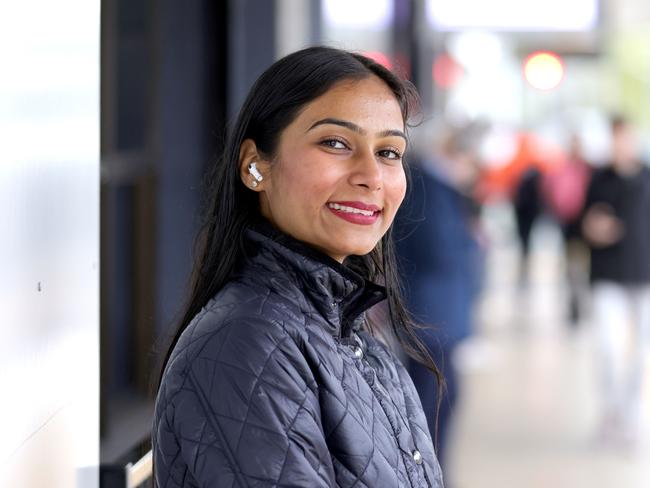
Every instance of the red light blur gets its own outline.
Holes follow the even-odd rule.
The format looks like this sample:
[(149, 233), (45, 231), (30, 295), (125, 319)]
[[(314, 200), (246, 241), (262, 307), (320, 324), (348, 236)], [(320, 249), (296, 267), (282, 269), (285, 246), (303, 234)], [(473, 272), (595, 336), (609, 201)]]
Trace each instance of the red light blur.
[(432, 69), (432, 76), (436, 85), (441, 88), (448, 89), (458, 84), (464, 75), (464, 69), (454, 58), (447, 54), (441, 54), (435, 58)]
[(371, 59), (384, 67), (389, 70), (393, 70), (393, 64), (391, 60), (387, 55), (382, 52), (378, 51), (368, 51), (361, 53), (365, 56)]

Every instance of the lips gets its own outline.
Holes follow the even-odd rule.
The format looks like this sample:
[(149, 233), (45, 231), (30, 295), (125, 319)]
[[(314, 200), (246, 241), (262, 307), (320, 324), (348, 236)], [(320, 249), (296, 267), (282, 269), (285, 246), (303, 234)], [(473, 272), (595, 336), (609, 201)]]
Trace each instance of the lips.
[(349, 222), (361, 225), (371, 225), (376, 221), (381, 213), (381, 209), (377, 205), (369, 204), (362, 202), (356, 202), (342, 201), (340, 202), (328, 202), (327, 206), (330, 211), (337, 216)]

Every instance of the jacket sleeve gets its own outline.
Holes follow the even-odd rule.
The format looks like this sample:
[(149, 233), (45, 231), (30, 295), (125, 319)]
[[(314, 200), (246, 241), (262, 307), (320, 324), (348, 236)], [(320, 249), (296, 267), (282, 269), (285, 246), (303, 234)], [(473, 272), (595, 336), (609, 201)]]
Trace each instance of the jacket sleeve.
[(177, 445), (169, 450), (171, 455), (181, 456), (186, 473), (176, 473), (176, 484), (165, 485), (159, 479), (160, 486), (236, 487), (259, 486), (327, 487), (335, 485), (332, 463), (321, 424), (317, 388), (307, 359), (297, 342), (278, 325), (258, 319), (249, 319), (222, 327), (212, 335), (194, 343), (194, 350), (185, 355), (185, 366), (181, 367), (171, 364), (165, 382), (175, 390), (168, 398), (165, 414), (161, 415), (163, 430), (172, 435)]

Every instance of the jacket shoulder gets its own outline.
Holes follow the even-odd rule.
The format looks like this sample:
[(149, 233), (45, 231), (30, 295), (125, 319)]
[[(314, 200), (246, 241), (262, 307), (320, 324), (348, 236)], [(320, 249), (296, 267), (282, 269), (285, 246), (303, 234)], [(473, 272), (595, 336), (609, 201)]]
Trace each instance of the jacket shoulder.
[[(248, 486), (251, 480), (266, 481), (270, 485), (299, 475), (314, 480), (313, 486), (327, 486), (332, 475), (330, 466), (324, 461), (327, 452), (324, 442), (313, 441), (319, 431), (319, 414), (316, 383), (297, 326), (277, 314), (266, 314), (269, 305), (263, 296), (245, 301), (238, 287), (227, 289), (199, 313), (183, 334), (166, 369), (157, 399), (154, 423), (155, 457), (158, 468), (157, 477), (164, 480), (173, 473), (190, 467), (193, 477), (201, 482), (201, 486), (231, 486), (230, 480), (238, 480), (239, 485)], [(309, 433), (307, 446), (302, 444), (302, 435), (294, 432)], [(265, 452), (264, 462), (260, 462), (259, 452)]]
[(195, 317), (182, 334), (171, 355), (168, 367), (171, 371), (184, 374), (191, 367), (195, 367), (198, 361), (207, 360), (212, 361), (220, 367), (225, 367), (230, 363), (245, 364), (254, 369), (265, 362), (269, 355), (285, 344), (285, 348), (292, 342), (294, 350), (296, 342), (300, 342), (300, 331), (295, 325), (289, 314), (281, 314), (277, 303), (269, 299), (269, 294), (259, 293), (259, 289), (253, 293), (243, 285), (234, 285), (226, 288), (210, 301), (206, 305)]

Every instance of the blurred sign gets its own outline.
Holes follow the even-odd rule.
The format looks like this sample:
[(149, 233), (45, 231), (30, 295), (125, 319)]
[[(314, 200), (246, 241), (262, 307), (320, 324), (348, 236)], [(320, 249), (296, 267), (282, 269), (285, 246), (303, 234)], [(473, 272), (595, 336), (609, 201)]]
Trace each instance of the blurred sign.
[(427, 0), (427, 19), (436, 30), (449, 31), (471, 28), (483, 28), (495, 30), (520, 32), (535, 31), (556, 31), (577, 32), (593, 30), (598, 25), (599, 11), (599, 0), (490, 0)]
[(357, 28), (362, 28), (374, 30), (379, 30), (384, 29), (390, 26), (393, 20), (393, 0), (323, 0), (323, 11), (325, 19), (329, 25), (338, 27)]

